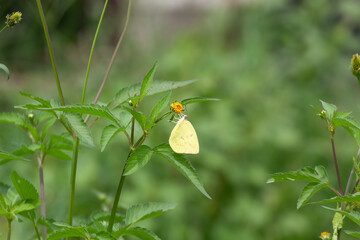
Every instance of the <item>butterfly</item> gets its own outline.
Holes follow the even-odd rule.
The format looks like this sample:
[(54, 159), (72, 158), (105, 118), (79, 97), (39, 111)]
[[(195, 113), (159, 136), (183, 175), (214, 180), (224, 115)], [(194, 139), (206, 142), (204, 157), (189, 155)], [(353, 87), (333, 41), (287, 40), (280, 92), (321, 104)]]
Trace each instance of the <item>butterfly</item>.
[(194, 128), (191, 123), (187, 119), (187, 115), (186, 115), (180, 119), (175, 126), (172, 131), (169, 139), (169, 143), (173, 151), (177, 153), (192, 154), (198, 154), (199, 152), (199, 144), (198, 140), (197, 135)]

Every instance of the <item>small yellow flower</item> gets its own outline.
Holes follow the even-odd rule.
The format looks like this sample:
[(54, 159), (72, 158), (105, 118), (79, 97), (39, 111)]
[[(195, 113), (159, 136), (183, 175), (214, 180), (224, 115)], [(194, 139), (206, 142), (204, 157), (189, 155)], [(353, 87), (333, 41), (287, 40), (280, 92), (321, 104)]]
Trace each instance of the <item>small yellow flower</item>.
[(172, 110), (176, 113), (178, 114), (182, 113), (184, 109), (182, 104), (179, 102), (175, 102), (170, 105)]
[(10, 27), (12, 27), (19, 23), (22, 19), (22, 13), (20, 12), (15, 12), (11, 14), (8, 14), (6, 17), (7, 21), (6, 19), (6, 24)]
[(320, 236), (321, 239), (324, 240), (330, 240), (330, 233), (326, 232), (322, 232)]

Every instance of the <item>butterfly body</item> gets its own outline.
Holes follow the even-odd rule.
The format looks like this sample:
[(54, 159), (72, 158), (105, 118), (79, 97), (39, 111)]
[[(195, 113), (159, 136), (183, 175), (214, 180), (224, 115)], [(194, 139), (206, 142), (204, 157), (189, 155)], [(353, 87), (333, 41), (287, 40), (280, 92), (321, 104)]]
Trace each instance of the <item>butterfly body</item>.
[(174, 152), (178, 153), (191, 154), (198, 154), (199, 152), (199, 144), (196, 132), (190, 121), (187, 120), (187, 115), (186, 115), (180, 119), (175, 126), (172, 131), (169, 139), (169, 143)]

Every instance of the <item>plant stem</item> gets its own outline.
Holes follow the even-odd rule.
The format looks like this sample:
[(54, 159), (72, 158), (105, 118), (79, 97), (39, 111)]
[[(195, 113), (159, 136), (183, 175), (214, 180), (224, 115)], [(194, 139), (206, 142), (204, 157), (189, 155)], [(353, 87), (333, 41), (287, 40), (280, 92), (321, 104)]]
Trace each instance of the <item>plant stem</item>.
[(341, 195), (343, 195), (343, 191), (341, 182), (339, 169), (335, 150), (334, 139), (332, 135), (331, 139), (332, 149), (334, 161), (335, 166), (337, 175), (337, 177), (339, 188)]
[(10, 240), (11, 238), (11, 222), (13, 221), (8, 219), (8, 233), (7, 240)]
[(111, 69), (115, 58), (117, 54), (119, 48), (123, 39), (125, 32), (126, 32), (130, 16), (132, 1), (133, 0), (129, 0), (126, 19), (124, 27), (122, 32), (120, 36), (115, 49), (112, 56), (106, 72), (102, 83), (93, 102), (94, 105), (97, 102), (100, 95), (108, 77), (109, 73)]
[(5, 25), (0, 31), (0, 33), (6, 29), (7, 27), (8, 29), (8, 25)]
[(83, 90), (81, 102), (81, 104), (83, 104), (85, 100), (85, 97), (87, 85), (89, 75), (90, 67), (94, 50), (96, 42), (98, 35), (102, 22), (105, 12), (108, 2), (108, 0), (106, 0), (104, 5), (102, 13), (97, 27), (95, 35), (93, 40), (92, 47), (91, 49), (89, 58), (88, 63), (85, 80)]
[[(345, 195), (348, 195), (349, 191), (349, 189), (351, 182), (353, 174), (355, 170), (355, 166), (353, 166), (349, 176), (345, 192)], [(357, 153), (357, 155), (355, 161), (354, 165), (357, 162), (360, 154), (360, 147)]]
[[(33, 219), (32, 221), (33, 225), (38, 239), (41, 240), (41, 238), (37, 227)], [(45, 237), (44, 240), (46, 239)]]
[[(45, 196), (44, 183), (43, 168), (41, 164), (39, 167), (40, 189), (41, 197), (41, 199), (42, 204), (41, 205), (41, 214), (44, 219), (46, 219), (46, 205)], [(47, 237), (47, 229), (44, 225), (43, 227), (43, 239), (46, 239)]]
[(53, 49), (52, 47), (48, 29), (45, 19), (45, 18), (42, 6), (40, 0), (36, 0), (37, 5), (44, 31), (47, 44), (50, 57), (51, 61), (55, 76), (58, 92), (60, 99), (62, 105), (65, 105), (65, 103), (61, 87), (57, 69), (55, 61)]
[(68, 219), (68, 223), (71, 227), (72, 223), (73, 217), (73, 207), (74, 201), (75, 189), (76, 173), (78, 156), (79, 142), (79, 138), (74, 138), (74, 144), (73, 157), (73, 161), (71, 175), (71, 180), (70, 185), (71, 183), (70, 189), (69, 208)]
[(109, 219), (109, 224), (107, 230), (110, 233), (112, 233), (112, 230), (115, 218), (116, 212), (121, 194), (122, 188), (125, 180), (125, 176), (124, 175), (127, 163), (130, 156), (133, 150), (130, 150), (125, 162), (120, 178), (119, 184), (117, 189), (114, 201), (112, 208), (111, 215)]

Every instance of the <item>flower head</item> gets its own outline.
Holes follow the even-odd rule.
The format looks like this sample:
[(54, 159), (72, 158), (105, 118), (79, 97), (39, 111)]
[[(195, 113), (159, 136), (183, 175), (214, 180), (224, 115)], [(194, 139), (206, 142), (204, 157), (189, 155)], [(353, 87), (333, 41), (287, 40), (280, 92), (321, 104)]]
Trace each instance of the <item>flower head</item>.
[(182, 104), (179, 102), (175, 102), (170, 105), (170, 106), (173, 111), (178, 114), (182, 113), (184, 109)]
[(12, 27), (19, 23), (22, 19), (22, 13), (20, 12), (15, 12), (11, 14), (8, 14), (6, 17), (6, 21), (5, 23), (10, 27)]
[(330, 240), (330, 233), (326, 232), (322, 232), (320, 236), (321, 239), (324, 240)]

